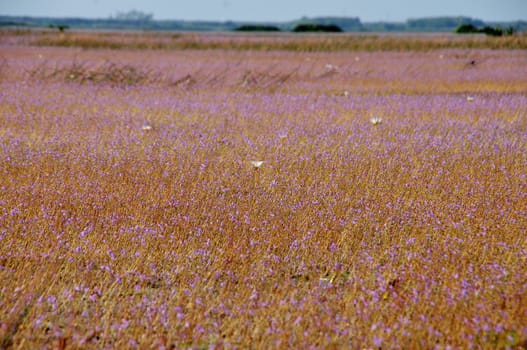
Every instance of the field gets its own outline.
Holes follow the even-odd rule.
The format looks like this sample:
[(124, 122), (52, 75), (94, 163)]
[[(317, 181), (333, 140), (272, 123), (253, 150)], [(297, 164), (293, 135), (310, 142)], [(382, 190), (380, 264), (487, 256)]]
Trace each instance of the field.
[(254, 35), (239, 34), (65, 33), (3, 30), (0, 37), (0, 349), (160, 348), (365, 349), (527, 349), (527, 35), (491, 39), (482, 36)]

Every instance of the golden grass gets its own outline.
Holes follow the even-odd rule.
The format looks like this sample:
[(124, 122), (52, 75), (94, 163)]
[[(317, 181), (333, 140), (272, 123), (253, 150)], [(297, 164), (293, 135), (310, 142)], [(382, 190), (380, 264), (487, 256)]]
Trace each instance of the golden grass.
[[(468, 70), (462, 65), (442, 75), (431, 74), (429, 85), (418, 78), (438, 65), (426, 63), (430, 56), (386, 56), (384, 65), (359, 65), (364, 84), (374, 75), (367, 88), (353, 87), (352, 73), (326, 77), (326, 67), (308, 74), (299, 69), (289, 81), (274, 89), (257, 85), (241, 86), (243, 74), (228, 74), (216, 83), (203, 84), (228, 65), (229, 56), (222, 56), (226, 63), (198, 75), (194, 86), (167, 88), (167, 80), (115, 86), (110, 80), (82, 82), (17, 73), (16, 52), (6, 58), (11, 69), (1, 84), (0, 132), (0, 347), (7, 348), (229, 348), (501, 348), (526, 346), (527, 330), (527, 242), (526, 113), (521, 72), (515, 81), (507, 69), (518, 57), (506, 51), (477, 52), (479, 62), (504, 61), (503, 80), (497, 79), (488, 66)], [(148, 52), (111, 52), (120, 68), (147, 57)], [(385, 76), (386, 67), (396, 68), (406, 60), (421, 62), (420, 70)], [(332, 57), (342, 73), (349, 57), (332, 53), (315, 60), (315, 69)], [(260, 52), (247, 61), (268, 67), (278, 59)], [(36, 57), (19, 72), (30, 71), (41, 64)], [(292, 69), (283, 58), (283, 69), (268, 74), (286, 73)], [(199, 52), (189, 53), (195, 61), (207, 62)], [(71, 67), (71, 59), (65, 57), (56, 67)], [(297, 54), (295, 62), (306, 62), (307, 55)], [(465, 60), (465, 51), (448, 52)], [(372, 117), (382, 118), (382, 123), (372, 124)], [(401, 81), (406, 74), (415, 74), (414, 78)]]
[(423, 51), (443, 49), (527, 49), (527, 35), (522, 33), (511, 36), (493, 37), (482, 35), (458, 35), (446, 33), (426, 35), (412, 34), (378, 34), (374, 33), (362, 34), (353, 33), (324, 35), (300, 34), (270, 34), (250, 35), (243, 33), (190, 33), (180, 32), (176, 33), (164, 32), (107, 32), (69, 31), (65, 33), (59, 33), (52, 31), (40, 30), (17, 32), (3, 29), (0, 33), (1, 37), (8, 37), (15, 36), (19, 40), (28, 37), (33, 45), (44, 46), (77, 47), (88, 49), (126, 49), (209, 50), (214, 49), (244, 51), (282, 51), (305, 52), (366, 51)]

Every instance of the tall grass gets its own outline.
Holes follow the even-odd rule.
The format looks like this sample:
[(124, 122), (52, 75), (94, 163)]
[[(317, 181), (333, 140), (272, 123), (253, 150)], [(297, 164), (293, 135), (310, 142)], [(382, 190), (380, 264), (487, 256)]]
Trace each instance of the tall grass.
[[(527, 115), (521, 53), (453, 50), (430, 64), (430, 54), (367, 53), (282, 56), (260, 52), (245, 56), (223, 52), (216, 65), (205, 66), (213, 53), (192, 52), (187, 67), (171, 56), (156, 55), (152, 71), (130, 62), (148, 60), (150, 52), (112, 52), (114, 64), (98, 65), (99, 60), (73, 61), (58, 48), (36, 51), (21, 63), (15, 46), (6, 55), (10, 75), (0, 82), (0, 346), (18, 348), (374, 348), (506, 348), (527, 346), (527, 300), (527, 191)], [(148, 79), (129, 84), (116, 84), (109, 79), (67, 80), (73, 66), (83, 75), (134, 66), (150, 77), (175, 64), (175, 77), (194, 79), (194, 83), (174, 85), (172, 78)], [(294, 72), (281, 85), (269, 77)], [(504, 63), (497, 72), (487, 65), (494, 60)], [(48, 56), (51, 63), (42, 64), (36, 53)], [(248, 61), (242, 67), (232, 64), (242, 57)], [(405, 62), (419, 69), (405, 71)], [(43, 76), (28, 74), (43, 68)], [(476, 67), (465, 65), (475, 56)]]
[(153, 36), (137, 41), (124, 41), (120, 38), (112, 38), (100, 39), (94, 36), (84, 36), (70, 35), (58, 36), (54, 35), (37, 39), (34, 44), (41, 46), (54, 46), (94, 48), (129, 49), (159, 49), (180, 50), (197, 49), (201, 50), (222, 49), (243, 51), (247, 50), (262, 51), (283, 51), (306, 52), (324, 51), (328, 52), (339, 51), (376, 51), (380, 50), (395, 51), (420, 50), (424, 51), (437, 49), (464, 48), (481, 49), (485, 48), (496, 49), (527, 49), (527, 40), (525, 35), (520, 36), (491, 38), (487, 37), (482, 38), (478, 37), (462, 38), (447, 37), (434, 39), (414, 37), (393, 37), (373, 35), (354, 36), (348, 35), (320, 38), (267, 37), (266, 40), (252, 41), (239, 40), (235, 38), (220, 38), (220, 40), (201, 40), (199, 36), (183, 36), (173, 40), (163, 40)]
[(51, 31), (31, 31), (16, 33), (5, 29), (0, 34), (3, 38), (14, 37), (14, 41), (28, 39), (33, 45), (41, 46), (78, 47), (88, 49), (126, 49), (209, 50), (214, 49), (244, 51), (273, 51), (312, 52), (323, 51), (327, 52), (344, 51), (376, 51), (380, 50), (393, 51), (424, 51), (442, 49), (468, 48), (473, 49), (527, 49), (527, 34), (517, 34), (512, 36), (492, 37), (481, 35), (467, 35), (457, 36), (453, 34), (441, 34), (422, 36), (415, 34), (398, 35), (382, 34), (356, 34), (304, 35), (298, 34), (248, 35), (244, 33), (220, 33), (214, 34), (204, 33), (136, 32), (105, 32), (71, 31), (64, 33), (59, 33)]

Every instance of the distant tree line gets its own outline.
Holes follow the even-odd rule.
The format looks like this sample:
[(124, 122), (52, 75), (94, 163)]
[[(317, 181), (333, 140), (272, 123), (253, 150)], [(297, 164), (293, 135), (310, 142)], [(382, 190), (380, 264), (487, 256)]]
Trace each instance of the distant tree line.
[[(318, 32), (335, 33), (344, 32), (339, 26), (330, 24), (326, 25), (327, 24), (308, 23), (310, 24), (300, 24), (295, 26), (292, 30), (292, 32)], [(263, 25), (243, 25), (235, 29), (235, 31), (241, 31), (252, 32), (256, 31), (263, 32), (274, 32), (281, 31), (281, 29), (275, 26)]]
[(505, 29), (505, 30), (498, 26), (498, 27), (485, 26), (481, 28), (477, 28), (477, 27), (471, 24), (464, 24), (456, 28), (455, 32), (459, 34), (463, 34), (480, 33), (493, 36), (513, 35), (515, 31), (513, 27), (509, 27)]
[(296, 26), (293, 28), (293, 32), (330, 32), (334, 33), (343, 32), (343, 31), (339, 26), (332, 24), (325, 24), (312, 23), (308, 24), (300, 24)]
[(236, 30), (235, 31), (258, 32), (275, 32), (280, 31), (280, 28), (270, 25), (261, 25), (255, 24), (257, 25), (242, 25), (234, 29)]
[[(307, 31), (324, 32), (353, 32), (441, 32), (482, 33), (490, 35), (505, 35), (520, 32), (527, 31), (527, 21), (505, 22), (486, 22), (468, 17), (443, 17), (412, 19), (402, 22), (362, 22), (358, 17), (318, 17), (310, 18), (304, 17), (297, 20), (285, 22), (249, 23), (230, 21), (196, 21), (174, 20), (155, 20), (152, 14), (134, 10), (126, 12), (119, 12), (110, 18), (98, 19), (76, 18), (56, 18), (17, 16), (0, 16), (0, 27), (52, 27), (63, 31), (69, 28), (81, 29), (136, 30), (154, 30), (195, 31), (260, 31), (269, 32), (284, 31), (303, 32)], [(508, 28), (504, 30), (500, 28)]]

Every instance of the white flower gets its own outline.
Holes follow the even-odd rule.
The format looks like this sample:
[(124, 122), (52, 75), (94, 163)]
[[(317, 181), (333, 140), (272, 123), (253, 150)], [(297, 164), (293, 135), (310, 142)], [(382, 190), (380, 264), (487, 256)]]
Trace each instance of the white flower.
[(471, 102), (475, 99), (471, 96), (467, 96), (466, 100), (467, 98), (467, 102)]
[(334, 283), (336, 276), (337, 278), (336, 274), (331, 274), (333, 275), (330, 275), (322, 277), (319, 278), (320, 284), (323, 286), (328, 286)]
[(265, 161), (257, 160), (252, 160), (254, 161), (250, 161), (251, 165), (255, 167), (256, 169), (260, 167), (261, 167), (264, 162)]
[(143, 125), (141, 129), (145, 131), (152, 130), (152, 126), (148, 125)]
[(382, 123), (382, 118), (378, 117), (372, 117), (371, 119), (370, 117), (370, 121), (373, 125), (377, 125), (381, 123)]
[(329, 286), (327, 285), (331, 284), (331, 282), (330, 278), (325, 277), (321, 277), (319, 280), (321, 285), (324, 286)]

